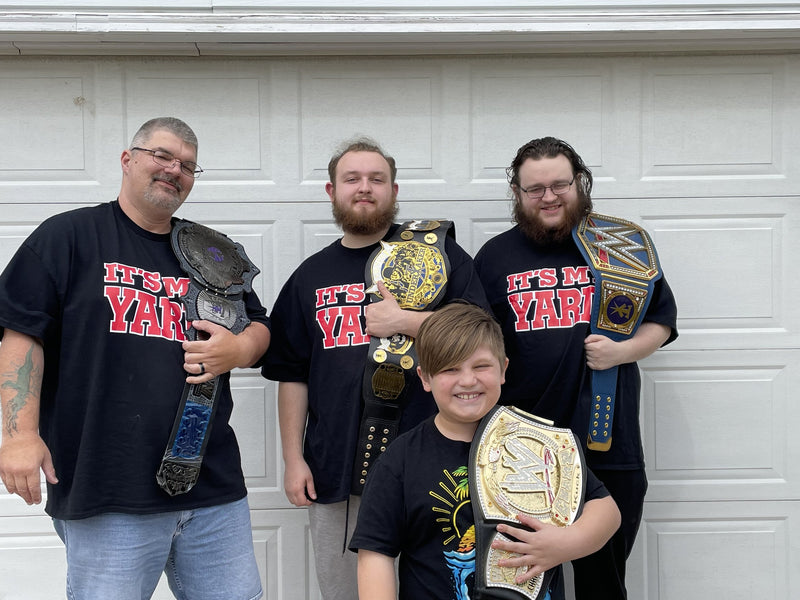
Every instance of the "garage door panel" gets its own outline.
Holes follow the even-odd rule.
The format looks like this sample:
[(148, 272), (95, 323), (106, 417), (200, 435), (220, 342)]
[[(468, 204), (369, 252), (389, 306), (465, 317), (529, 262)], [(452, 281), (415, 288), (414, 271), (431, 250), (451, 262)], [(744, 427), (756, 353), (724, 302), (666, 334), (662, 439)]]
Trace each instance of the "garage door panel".
[(95, 102), (97, 73), (89, 64), (55, 59), (33, 63), (28, 66), (17, 64), (5, 65), (0, 72), (0, 127), (4, 141), (0, 149), (0, 202), (59, 202), (80, 201), (88, 197), (95, 197), (103, 184), (105, 162), (98, 161), (96, 107)]
[(0, 88), (0, 111), (7, 116), (3, 125), (6, 142), (0, 148), (0, 163), (5, 171), (37, 172), (60, 171), (85, 172), (86, 161), (82, 104), (85, 100), (84, 80), (79, 77), (67, 77), (43, 73), (38, 76), (3, 76)]
[(236, 371), (231, 381), (231, 385), (234, 401), (234, 409), (230, 421), (239, 442), (242, 456), (242, 468), (249, 488), (263, 488), (269, 491), (282, 491), (280, 443), (277, 427), (277, 414), (275, 398), (275, 385), (261, 377), (259, 370), (241, 369)]
[(791, 351), (659, 352), (642, 363), (643, 394), (641, 407), (643, 434), (650, 486), (648, 500), (656, 501), (796, 498), (800, 492), (800, 466), (787, 458), (800, 452), (800, 443), (793, 433), (792, 424), (798, 422), (800, 411), (790, 399), (790, 391), (800, 383), (800, 351)]
[(644, 223), (656, 240), (660, 257), (678, 302), (682, 330), (712, 329), (717, 330), (735, 329), (743, 333), (756, 328), (789, 329), (793, 317), (783, 313), (781, 299), (783, 286), (794, 284), (779, 278), (783, 251), (790, 249), (784, 236), (785, 227), (781, 215), (754, 215), (686, 216), (682, 219), (650, 218)]
[[(0, 536), (0, 579), (2, 586), (0, 597), (4, 600), (48, 600), (65, 597), (66, 581), (66, 561), (63, 543), (48, 524), (50, 530), (47, 534), (32, 536), (28, 534), (24, 536)], [(0, 519), (0, 528), (5, 524)]]
[(655, 600), (719, 597), (740, 599), (755, 598), (790, 599), (800, 573), (800, 557), (791, 541), (797, 533), (800, 507), (797, 502), (769, 502), (757, 505), (734, 503), (650, 503), (646, 505), (641, 537), (637, 546), (645, 553), (647, 570), (651, 574), (645, 594), (635, 596)]
[(756, 176), (781, 172), (780, 155), (775, 156), (773, 141), (780, 142), (782, 95), (779, 90), (781, 72), (754, 72), (734, 73), (711, 70), (700, 72), (690, 68), (687, 73), (653, 74), (644, 98), (645, 108), (652, 102), (652, 110), (645, 113), (644, 146), (644, 177), (671, 175), (684, 178), (719, 175)]
[[(504, 63), (477, 63), (472, 72), (472, 146), (474, 180), (491, 179), (502, 182), (506, 181), (505, 168), (510, 164), (516, 150), (530, 139), (550, 135), (567, 140), (578, 150), (586, 163), (598, 177), (603, 177), (607, 169), (604, 160), (604, 129), (615, 116), (605, 108), (611, 103), (611, 70), (608, 64), (585, 61), (562, 60), (558, 61), (511, 61)], [(541, 102), (541, 98), (557, 98), (558, 102)]]
[(748, 56), (728, 61), (717, 57), (699, 57), (690, 61), (675, 57), (649, 60), (643, 63), (642, 84), (642, 159), (641, 176), (644, 189), (651, 190), (658, 185), (659, 193), (680, 196), (725, 194), (743, 196), (787, 193), (796, 188), (800, 170), (791, 158), (798, 149), (797, 136), (791, 133), (797, 128), (795, 99), (800, 91), (796, 76), (797, 60), (779, 56)]
[(202, 176), (204, 180), (226, 179), (267, 180), (272, 179), (270, 145), (262, 143), (270, 134), (270, 95), (261, 88), (268, 89), (269, 79), (261, 75), (258, 70), (224, 62), (204, 65), (163, 60), (126, 67), (124, 77), (126, 96), (126, 139), (130, 139), (142, 123), (153, 116), (164, 115), (176, 116), (190, 123), (200, 142), (200, 164), (206, 171)]
[(304, 179), (327, 182), (327, 164), (332, 151), (344, 140), (358, 133), (373, 137), (394, 156), (405, 180), (422, 179), (436, 181), (444, 178), (439, 151), (439, 125), (443, 119), (441, 62), (427, 61), (411, 69), (403, 61), (387, 60), (372, 65), (347, 61), (338, 63), (332, 73), (330, 63), (323, 67), (308, 65), (300, 70), (300, 117), (302, 125), (301, 144)]

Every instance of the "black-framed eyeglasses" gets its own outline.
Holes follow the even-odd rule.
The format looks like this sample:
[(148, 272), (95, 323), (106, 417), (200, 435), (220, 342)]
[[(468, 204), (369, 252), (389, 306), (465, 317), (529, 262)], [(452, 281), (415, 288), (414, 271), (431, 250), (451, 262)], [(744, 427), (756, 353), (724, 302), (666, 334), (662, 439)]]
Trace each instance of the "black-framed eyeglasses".
[(171, 167), (178, 163), (181, 171), (184, 175), (194, 178), (199, 177), (203, 170), (199, 165), (191, 161), (182, 161), (178, 159), (169, 152), (161, 150), (155, 150), (139, 147), (132, 147), (131, 151), (143, 151), (151, 154), (154, 162), (159, 165), (165, 167)]
[(560, 195), (566, 193), (574, 183), (575, 177), (571, 181), (567, 182), (563, 181), (555, 183), (549, 186), (536, 185), (526, 189), (527, 188), (518, 187), (521, 193), (524, 193), (528, 199), (541, 199), (545, 194), (547, 189), (549, 189), (556, 195)]

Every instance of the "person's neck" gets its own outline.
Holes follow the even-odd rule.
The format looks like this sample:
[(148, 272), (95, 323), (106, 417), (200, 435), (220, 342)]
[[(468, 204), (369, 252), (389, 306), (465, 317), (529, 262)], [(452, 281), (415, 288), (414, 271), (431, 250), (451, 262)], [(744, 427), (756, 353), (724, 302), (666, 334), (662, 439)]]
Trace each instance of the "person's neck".
[(479, 424), (478, 422), (468, 423), (457, 423), (444, 419), (439, 412), (434, 418), (434, 424), (440, 433), (445, 437), (451, 440), (471, 443)]
[(121, 193), (118, 198), (118, 202), (121, 209), (134, 223), (143, 229), (152, 233), (159, 234), (169, 233), (172, 227), (171, 222), (172, 214), (158, 215), (148, 215), (137, 209), (134, 204), (128, 201)]
[(341, 239), (341, 244), (345, 247), (355, 249), (371, 246), (384, 238), (389, 229), (389, 226), (379, 232), (372, 234), (358, 234), (346, 231)]

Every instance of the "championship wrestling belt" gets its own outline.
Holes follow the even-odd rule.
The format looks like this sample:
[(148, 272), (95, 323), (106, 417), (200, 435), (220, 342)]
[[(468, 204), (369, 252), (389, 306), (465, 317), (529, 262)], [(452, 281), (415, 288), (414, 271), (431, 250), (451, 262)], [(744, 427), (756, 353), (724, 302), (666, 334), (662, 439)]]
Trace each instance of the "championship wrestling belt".
[[(418, 310), (433, 309), (444, 296), (450, 266), (445, 251), (445, 239), (448, 234), (454, 236), (454, 228), (449, 220), (414, 220), (404, 222), (388, 241), (383, 240), (367, 262), (365, 275), (366, 289), (373, 303), (381, 300), (376, 283), (381, 280), (403, 309)], [(398, 333), (388, 338), (371, 337), (362, 389), (364, 403), (350, 493), (359, 495), (363, 490), (368, 470), (374, 461), (396, 437), (409, 383), (416, 377), (417, 358), (413, 337)]]
[[(647, 232), (637, 225), (619, 218), (592, 213), (585, 217), (573, 231), (573, 237), (594, 275), (595, 285), (591, 314), (591, 333), (605, 335), (616, 342), (631, 338), (641, 323), (652, 296), (655, 283), (662, 275), (655, 248)], [(590, 414), (588, 449), (607, 452), (610, 448), (618, 367), (592, 372), (592, 405)]]
[[(249, 259), (241, 244), (234, 242), (222, 233), (190, 221), (180, 219), (175, 222), (171, 234), (172, 248), (190, 281), (187, 293), (180, 298), (188, 320), (207, 320), (222, 326), (237, 335), (249, 324), (243, 294), (252, 290), (252, 280), (260, 271)], [(156, 477), (158, 484), (171, 496), (188, 492), (197, 481), (217, 405), (217, 399), (222, 387), (218, 376), (205, 383), (185, 385), (170, 438)], [(192, 327), (185, 335), (192, 342), (197, 339), (198, 332)]]
[(475, 524), (476, 553), (475, 588), (480, 594), (490, 594), (492, 598), (518, 600), (523, 597), (534, 600), (546, 597), (554, 571), (549, 570), (521, 584), (515, 583), (515, 578), (526, 571), (527, 567), (501, 567), (496, 563), (500, 560), (515, 557), (519, 554), (491, 547), (493, 540), (516, 541), (495, 530), (499, 522), (526, 529), (516, 517), (521, 513), (559, 527), (571, 525), (578, 517), (582, 509), (586, 475), (581, 448), (571, 430), (553, 427), (551, 422), (529, 414), (514, 407), (496, 406), (482, 419), (471, 445), (469, 469), (469, 486)]

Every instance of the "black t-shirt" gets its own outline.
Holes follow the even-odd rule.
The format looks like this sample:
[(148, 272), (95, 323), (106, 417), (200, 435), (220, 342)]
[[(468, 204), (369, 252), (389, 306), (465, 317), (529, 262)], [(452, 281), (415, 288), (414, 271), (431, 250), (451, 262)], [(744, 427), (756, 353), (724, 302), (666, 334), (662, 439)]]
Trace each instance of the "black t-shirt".
[[(411, 600), (470, 599), (474, 586), (475, 552), (474, 517), (469, 495), (468, 476), (470, 443), (449, 439), (440, 433), (432, 417), (396, 440), (376, 462), (367, 481), (359, 512), (357, 526), (349, 545), (351, 550), (369, 550), (392, 557), (399, 557), (399, 598)], [(584, 500), (606, 497), (609, 493), (588, 469)]]
[[(308, 384), (308, 419), (305, 437), (304, 456), (312, 472), (319, 501), (325, 503), (343, 501), (349, 495), (362, 405), (362, 384), (370, 338), (365, 332), (364, 307), (370, 302), (365, 290), (365, 268), (369, 257), (379, 244), (357, 249), (347, 248), (338, 240), (307, 259), (295, 270), (280, 292), (272, 312), (272, 337), (262, 373), (268, 379), (285, 382), (302, 382)], [(448, 236), (445, 248), (451, 267), (442, 305), (458, 297), (490, 310), (470, 256)], [(410, 385), (399, 431), (406, 431), (432, 414), (436, 410), (432, 396), (423, 390), (416, 376)], [(397, 228), (395, 224), (387, 234), (387, 240)]]
[[(584, 444), (587, 462), (593, 468), (631, 469), (644, 467), (639, 425), (640, 374), (636, 363), (619, 365), (611, 448), (608, 452), (586, 451), (591, 395), (591, 371), (586, 365), (584, 339), (589, 335), (594, 278), (579, 249), (571, 238), (560, 244), (540, 246), (528, 239), (517, 226), (488, 241), (476, 255), (475, 264), (493, 311), (502, 326), (509, 360), (501, 401), (555, 422), (557, 426), (571, 428)], [(668, 343), (677, 338), (676, 323), (677, 311), (674, 298), (664, 277), (657, 281), (644, 321), (664, 324), (672, 330)]]
[[(151, 513), (216, 505), (242, 498), (246, 495), (237, 440), (228, 422), (232, 408), (228, 374), (221, 379), (222, 390), (199, 480), (191, 492), (170, 498), (154, 480), (170, 435), (185, 382), (184, 361), (185, 320), (179, 299), (189, 284), (171, 248), (168, 235), (152, 234), (133, 223), (114, 202), (57, 215), (43, 222), (22, 245), (0, 277), (0, 335), (5, 327), (43, 340), (44, 368), (41, 396), (40, 434), (51, 451), (59, 483), (48, 487), (46, 512), (57, 519), (78, 519), (104, 512)], [(264, 309), (254, 293), (245, 297), (249, 318), (270, 325)]]

